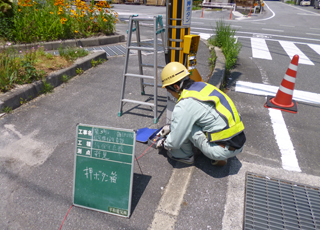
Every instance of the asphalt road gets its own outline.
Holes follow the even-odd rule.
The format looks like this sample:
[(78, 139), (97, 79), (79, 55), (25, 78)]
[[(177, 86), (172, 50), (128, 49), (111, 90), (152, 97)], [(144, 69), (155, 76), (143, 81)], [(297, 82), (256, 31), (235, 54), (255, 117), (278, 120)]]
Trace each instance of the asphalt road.
[[(265, 97), (239, 92), (232, 88), (229, 93), (241, 114), (246, 128), (247, 142), (243, 152), (236, 157), (230, 159), (225, 167), (221, 168), (211, 166), (210, 161), (201, 155), (197, 155), (195, 166), (187, 166), (170, 161), (160, 152), (151, 148), (135, 165), (134, 172), (132, 207), (132, 216), (127, 219), (77, 207), (72, 207), (72, 197), (76, 124), (80, 123), (131, 129), (136, 129), (145, 127), (158, 128), (165, 123), (166, 93), (160, 90), (159, 94), (161, 98), (159, 107), (160, 119), (157, 124), (153, 124), (153, 112), (151, 108), (129, 104), (125, 105), (123, 117), (118, 117), (120, 93), (124, 61), (124, 56), (111, 57), (106, 63), (89, 70), (56, 89), (54, 93), (42, 96), (22, 106), (11, 114), (2, 117), (0, 121), (0, 144), (1, 148), (0, 177), (1, 188), (0, 193), (0, 229), (58, 229), (70, 208), (71, 209), (61, 229), (243, 229), (247, 173), (252, 172), (268, 179), (273, 178), (294, 182), (292, 188), (299, 184), (320, 187), (319, 172), (319, 159), (317, 155), (317, 135), (319, 128), (317, 117), (319, 107), (299, 103), (299, 111), (296, 115), (283, 112), (274, 113), (263, 107)], [(270, 76), (257, 66), (249, 51), (244, 48), (239, 57), (238, 65), (232, 73), (238, 75), (238, 80), (247, 81), (254, 79), (257, 83), (261, 83)], [(285, 146), (290, 150), (290, 143), (293, 144), (298, 164), (300, 170), (289, 170), (283, 163), (282, 146), (272, 120), (274, 115), (278, 118), (280, 113), (287, 125), (280, 127), (282, 131), (288, 129), (288, 133), (280, 132), (280, 136), (289, 135), (290, 142), (285, 138)], [(137, 99), (150, 100), (152, 92), (147, 91), (147, 96), (140, 95), (139, 81), (129, 81), (127, 93)], [(206, 73), (208, 67), (205, 63), (209, 55), (206, 45), (201, 41), (198, 54), (200, 74)], [(145, 14), (160, 14), (165, 12), (165, 7), (151, 7), (141, 6)], [(211, 12), (212, 24), (220, 18), (229, 19), (229, 10), (218, 12)], [(115, 10), (121, 6), (125, 17), (133, 11), (138, 14), (137, 6), (128, 6), (116, 5)], [(135, 151), (138, 156), (147, 148), (147, 144), (137, 143)], [(131, 55), (130, 71), (135, 71), (137, 56)], [(119, 24), (117, 28), (125, 33), (127, 24)], [(199, 11), (194, 13), (193, 21), (201, 20)], [(152, 62), (152, 55), (145, 55), (146, 62)], [(205, 36), (210, 33), (204, 29), (200, 35)], [(256, 17), (269, 17), (270, 12)], [(210, 12), (205, 12), (204, 17), (209, 17)], [(159, 64), (164, 64), (164, 59), (159, 59)], [(148, 30), (143, 31), (147, 33), (144, 38), (148, 38)], [(289, 65), (285, 63), (284, 70)]]

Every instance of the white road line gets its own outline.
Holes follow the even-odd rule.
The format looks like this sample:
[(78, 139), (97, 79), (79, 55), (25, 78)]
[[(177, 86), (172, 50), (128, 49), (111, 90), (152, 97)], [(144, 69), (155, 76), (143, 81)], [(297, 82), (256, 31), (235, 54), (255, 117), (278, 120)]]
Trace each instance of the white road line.
[(290, 171), (294, 171), (301, 172), (295, 152), (294, 147), (291, 141), (291, 139), (281, 112), (280, 110), (268, 108), (271, 121), (276, 141), (280, 150), (281, 154), (282, 165), (283, 169)]
[(320, 55), (320, 45), (312, 44), (308, 44), (308, 46), (314, 50), (314, 51)]
[(254, 58), (258, 58), (263, 59), (272, 60), (272, 58), (266, 43), (266, 41), (265, 39), (257, 38), (251, 38), (252, 56)]
[[(265, 25), (267, 23), (256, 22), (252, 22), (252, 24), (256, 24)], [(251, 21), (250, 20), (250, 22), (251, 22)]]
[(296, 26), (286, 25), (281, 25), (279, 26), (288, 27), (294, 27)]
[[(290, 6), (297, 9), (298, 10), (304, 11), (308, 13), (309, 14), (313, 14), (319, 16), (320, 16), (318, 13), (310, 11), (303, 9), (300, 7), (295, 6), (288, 4), (285, 5)], [(284, 2), (283, 4), (285, 4)], [(298, 14), (300, 14), (299, 12)]]
[[(279, 88), (278, 86), (274, 86), (270, 85), (255, 83), (243, 81), (238, 81), (236, 82), (235, 91), (239, 92), (251, 94), (263, 96), (275, 96)], [(293, 94), (293, 98), (294, 100), (310, 104), (313, 104), (320, 105), (320, 94), (304, 91), (298, 90), (294, 90)], [(299, 78), (299, 76), (296, 77)]]
[[(279, 40), (273, 39), (271, 39), (271, 37), (273, 38), (277, 37), (282, 38), (295, 39), (302, 40), (315, 41), (320, 42), (320, 39), (312, 38), (295, 37), (293, 36), (277, 35), (273, 34), (259, 33), (248, 32), (240, 31), (236, 31), (237, 34), (248, 34), (248, 36), (235, 35), (238, 37), (249, 38), (250, 38), (254, 35), (260, 35), (264, 37), (270, 37), (270, 39), (265, 38), (267, 39), (266, 40), (280, 41)], [(215, 29), (213, 29), (197, 28), (193, 27), (192, 30), (208, 30), (215, 31)], [(306, 44), (308, 43), (303, 43), (295, 41), (294, 42), (295, 43)]]
[(202, 28), (192, 27), (192, 30), (195, 30), (193, 29), (198, 30), (204, 30), (211, 31), (215, 31), (215, 29), (211, 28), (213, 29)]
[(307, 13), (297, 13), (298, 15), (311, 16), (320, 16), (320, 15)]
[(305, 34), (310, 35), (320, 36), (320, 34), (308, 33)]
[(212, 36), (215, 34), (202, 33), (196, 32), (191, 31), (191, 33), (199, 35), (201, 39), (203, 39), (207, 40)]
[(295, 54), (299, 55), (299, 64), (314, 65), (314, 64), (299, 48), (292, 42), (283, 41), (279, 41), (280, 44), (283, 48), (287, 54), (290, 58), (291, 60)]
[(184, 195), (188, 187), (192, 174), (194, 170), (194, 166), (183, 168), (179, 168), (179, 164), (184, 164), (178, 162), (176, 166), (178, 168), (174, 168), (172, 174), (164, 192), (160, 200), (157, 208), (154, 214), (154, 217), (152, 222), (148, 229), (149, 230), (157, 230), (170, 229), (174, 230), (175, 223), (179, 215), (180, 210)]
[(285, 32), (282, 30), (272, 29), (264, 28), (260, 28), (263, 30), (269, 31), (280, 32)]
[(201, 22), (190, 22), (193, 24), (201, 24), (202, 25), (206, 23)]
[(274, 12), (268, 5), (265, 1), (264, 3), (265, 5), (269, 10), (272, 14), (271, 16), (267, 18), (254, 20), (250, 20), (250, 22), (263, 21), (271, 19), (274, 17), (275, 17), (276, 14)]

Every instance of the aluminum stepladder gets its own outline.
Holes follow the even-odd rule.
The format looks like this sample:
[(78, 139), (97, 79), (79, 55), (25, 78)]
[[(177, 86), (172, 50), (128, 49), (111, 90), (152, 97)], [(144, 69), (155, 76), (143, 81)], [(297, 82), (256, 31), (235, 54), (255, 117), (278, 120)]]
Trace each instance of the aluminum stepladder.
[[(163, 27), (162, 17), (161, 15), (150, 18), (141, 18), (136, 15), (132, 15), (129, 19), (129, 23), (127, 44), (123, 76), (121, 95), (120, 104), (120, 109), (117, 116), (122, 116), (123, 110), (122, 112), (124, 102), (134, 103), (149, 106), (153, 106), (154, 114), (154, 118), (153, 122), (156, 123), (158, 122), (157, 108), (158, 108), (157, 104), (158, 90), (157, 88), (162, 86), (157, 84), (158, 73), (157, 72), (158, 68), (162, 68), (165, 66), (159, 66), (157, 58), (158, 48), (157, 35), (161, 35), (163, 49), (164, 47), (164, 33), (165, 29)], [(141, 95), (145, 95), (145, 86), (154, 86), (154, 103), (128, 99), (124, 98), (126, 81), (127, 77), (131, 77), (140, 78)], [(140, 39), (140, 31), (139, 22), (144, 22), (148, 21), (153, 21), (153, 39), (154, 37), (153, 47), (143, 47), (144, 43)], [(129, 60), (130, 50), (138, 50), (139, 74), (128, 73), (128, 64)], [(142, 51), (153, 51), (154, 60), (153, 64), (142, 64)], [(143, 74), (143, 67), (153, 67), (153, 76)], [(132, 38), (132, 34), (135, 30), (136, 34), (137, 46), (132, 46), (131, 42)], [(145, 83), (143, 79), (149, 79), (153, 80), (153, 83)], [(133, 28), (133, 24), (135, 24), (135, 28)]]

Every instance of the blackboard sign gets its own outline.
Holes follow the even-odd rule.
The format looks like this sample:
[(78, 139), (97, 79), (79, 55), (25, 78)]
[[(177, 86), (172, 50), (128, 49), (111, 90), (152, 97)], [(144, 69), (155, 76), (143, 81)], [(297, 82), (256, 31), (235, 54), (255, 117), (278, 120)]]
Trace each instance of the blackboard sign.
[(133, 169), (136, 135), (133, 130), (121, 129), (81, 124), (77, 125), (76, 141), (74, 173), (73, 205), (104, 212), (124, 217), (129, 217), (130, 215), (132, 188)]

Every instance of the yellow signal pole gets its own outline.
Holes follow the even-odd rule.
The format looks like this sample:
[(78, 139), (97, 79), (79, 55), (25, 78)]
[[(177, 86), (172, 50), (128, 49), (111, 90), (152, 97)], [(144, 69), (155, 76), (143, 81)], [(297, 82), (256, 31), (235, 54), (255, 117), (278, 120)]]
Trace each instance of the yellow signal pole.
[[(199, 73), (196, 68), (196, 60), (195, 56), (197, 51), (200, 37), (197, 35), (190, 35), (191, 18), (192, 10), (192, 0), (167, 0), (166, 27), (166, 36), (167, 40), (166, 55), (166, 63), (173, 62), (179, 62), (186, 66), (191, 74), (191, 79), (198, 81), (203, 81)], [(192, 57), (192, 66), (191, 68), (189, 57), (193, 56)], [(192, 55), (190, 56), (188, 51), (186, 54), (186, 50), (192, 51)], [(185, 46), (193, 46), (193, 50), (188, 47)], [(191, 40), (186, 37), (192, 36)]]
[(191, 19), (192, 7), (192, 0), (167, 0), (167, 19), (166, 17), (167, 25), (167, 48), (166, 61), (167, 63), (175, 61), (183, 64), (183, 48), (184, 36), (190, 34)]

